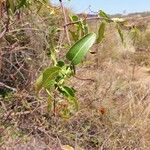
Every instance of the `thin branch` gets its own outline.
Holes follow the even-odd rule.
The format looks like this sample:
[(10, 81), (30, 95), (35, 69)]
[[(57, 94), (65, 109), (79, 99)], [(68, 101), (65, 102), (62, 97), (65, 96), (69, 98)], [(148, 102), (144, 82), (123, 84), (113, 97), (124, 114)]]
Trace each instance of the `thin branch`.
[(95, 80), (94, 79), (86, 78), (82, 78), (75, 76), (74, 76), (76, 79), (84, 81), (90, 81), (95, 82)]
[[(64, 17), (64, 23), (67, 24), (69, 24), (67, 22), (67, 18), (64, 6), (62, 0), (59, 0), (62, 10)], [(69, 35), (68, 28), (66, 25), (65, 26), (64, 24), (64, 29), (66, 33), (67, 39), (70, 46), (71, 43)]]
[(1, 34), (0, 32), (0, 41), (1, 39), (9, 29), (10, 19), (9, 17), (8, 17), (4, 26), (4, 30), (3, 30)]
[(0, 39), (4, 36), (7, 30), (5, 26), (4, 30), (0, 33)]
[(64, 27), (67, 26), (69, 26), (83, 21), (88, 20), (99, 20), (104, 19), (108, 21), (113, 22), (113, 20), (112, 19), (108, 19), (103, 17), (90, 17), (88, 18), (80, 19), (77, 21), (71, 22), (64, 25)]
[[(100, 20), (104, 19), (111, 22), (114, 22), (114, 20), (109, 18), (99, 17), (90, 17), (88, 18), (80, 19), (77, 21), (72, 22), (68, 23), (65, 24), (64, 27), (67, 26), (69, 26), (83, 21), (88, 20)], [(136, 19), (139, 20), (137, 21), (145, 19), (150, 18), (150, 16), (142, 18), (140, 18)], [(128, 21), (131, 20), (129, 17)]]
[(16, 88), (11, 87), (7, 85), (2, 82), (0, 82), (0, 86), (2, 86), (13, 91), (14, 92), (18, 91), (17, 90)]

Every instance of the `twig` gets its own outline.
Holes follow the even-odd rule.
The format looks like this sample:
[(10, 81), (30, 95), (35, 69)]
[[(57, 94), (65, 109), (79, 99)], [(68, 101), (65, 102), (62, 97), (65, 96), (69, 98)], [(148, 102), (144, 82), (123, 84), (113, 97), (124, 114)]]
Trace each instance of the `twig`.
[(10, 18), (8, 16), (8, 20), (7, 18), (6, 22), (4, 26), (4, 30), (3, 30), (1, 34), (0, 32), (0, 39), (4, 36), (7, 31), (9, 30)]
[[(62, 10), (64, 17), (64, 23), (67, 24), (69, 24), (67, 22), (67, 18), (64, 6), (62, 0), (59, 0)], [(68, 28), (66, 25), (65, 26), (64, 24), (64, 29), (66, 33), (67, 39), (70, 46), (71, 43), (69, 35)]]
[(114, 133), (117, 129), (114, 129), (103, 142), (100, 148), (99, 149), (99, 150), (103, 150), (105, 145), (109, 139)]
[(4, 30), (0, 33), (0, 39), (4, 36), (7, 30), (5, 26)]
[[(20, 70), (20, 68), (18, 68), (10, 61), (6, 58), (4, 58), (9, 64), (15, 68), (17, 72), (15, 73), (19, 73), (24, 81), (26, 80), (23, 74)], [(19, 67), (21, 67), (20, 65)]]
[(2, 86), (15, 92), (17, 91), (17, 89), (9, 86), (1, 82), (0, 81), (0, 86)]
[(111, 22), (113, 22), (113, 20), (112, 19), (108, 19), (103, 17), (88, 17), (90, 18), (80, 19), (77, 21), (72, 22), (68, 23), (65, 24), (64, 27), (67, 26), (69, 26), (83, 21), (88, 20), (98, 20), (103, 19), (107, 20)]
[(76, 79), (86, 81), (90, 81), (95, 82), (95, 80), (94, 79), (86, 78), (82, 78), (75, 76), (74, 76)]

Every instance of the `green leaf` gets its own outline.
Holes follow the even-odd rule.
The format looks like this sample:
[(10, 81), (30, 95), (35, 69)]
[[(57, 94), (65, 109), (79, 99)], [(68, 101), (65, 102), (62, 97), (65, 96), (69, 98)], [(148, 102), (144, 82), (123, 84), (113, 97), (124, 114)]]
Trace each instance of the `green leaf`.
[(104, 35), (106, 26), (106, 21), (102, 21), (102, 22), (99, 28), (98, 32), (97, 43), (99, 43), (104, 39)]
[(73, 104), (78, 111), (78, 102), (75, 96), (75, 92), (76, 92), (74, 89), (67, 86), (60, 86), (58, 90), (59, 90), (59, 92), (63, 94), (67, 99), (69, 103)]
[(74, 89), (67, 86), (62, 86), (60, 92), (64, 95), (68, 97), (69, 96), (75, 97), (75, 90)]
[(110, 18), (104, 11), (100, 10), (99, 12), (99, 16), (103, 18), (104, 19), (106, 20), (104, 21), (110, 22)]
[(69, 17), (72, 22), (78, 21), (79, 19), (77, 15), (70, 15)]
[(88, 34), (74, 44), (70, 49), (66, 55), (66, 57), (70, 62), (71, 60), (71, 64), (77, 65), (78, 64), (81, 62), (88, 51), (94, 43), (96, 39), (96, 34), (94, 33), (90, 33)]
[(47, 68), (37, 79), (34, 85), (36, 93), (38, 94), (43, 87), (48, 88), (53, 85), (54, 85), (56, 77), (57, 77), (61, 69), (60, 67), (50, 67), (52, 68)]
[(63, 67), (65, 65), (64, 61), (61, 61), (61, 60), (57, 62), (57, 66), (59, 67)]
[(61, 69), (60, 67), (54, 66), (55, 67), (47, 68), (43, 73), (43, 75), (42, 86), (46, 88), (52, 84), (54, 83), (54, 81), (59, 74)]

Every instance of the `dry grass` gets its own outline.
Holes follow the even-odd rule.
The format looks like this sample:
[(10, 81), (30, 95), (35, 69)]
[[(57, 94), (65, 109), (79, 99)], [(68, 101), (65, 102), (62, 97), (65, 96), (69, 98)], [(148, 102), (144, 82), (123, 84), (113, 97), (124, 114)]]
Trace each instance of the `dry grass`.
[[(149, 150), (150, 132), (149, 126), (150, 122), (150, 75), (147, 67), (136, 66), (135, 68), (130, 64), (130, 60), (125, 60), (121, 58), (117, 61), (110, 57), (105, 57), (101, 63), (98, 69), (87, 65), (90, 61), (84, 63), (83, 67), (79, 67), (77, 70), (77, 76), (86, 79), (94, 79), (95, 82), (88, 80), (82, 80), (72, 79), (71, 84), (76, 88), (80, 103), (80, 110), (73, 116), (70, 119), (64, 120), (58, 117), (53, 117), (46, 113), (46, 99), (39, 102), (25, 96), (20, 98), (16, 97), (17, 101), (9, 101), (9, 105), (5, 103), (6, 107), (13, 104), (14, 108), (12, 113), (8, 118), (5, 124), (9, 127), (3, 131), (2, 135), (3, 147), (11, 149), (13, 144), (16, 149), (22, 145), (25, 150), (27, 145), (31, 149), (56, 149), (56, 148), (60, 149), (60, 142), (61, 140), (61, 145), (66, 144), (87, 150), (112, 149), (116, 150), (123, 149), (133, 150), (131, 149), (145, 150)], [(44, 143), (39, 144), (38, 140)], [(26, 139), (24, 143), (22, 139)], [(9, 140), (6, 139), (8, 135)]]
[[(69, 145), (73, 147), (77, 150), (135, 150), (149, 150), (150, 144), (150, 76), (150, 55), (149, 51), (136, 52), (136, 49), (128, 38), (127, 41), (128, 47), (125, 47), (120, 44), (119, 38), (114, 30), (106, 34), (106, 38), (99, 49), (99, 53), (94, 55), (88, 54), (86, 61), (81, 65), (77, 67), (77, 77), (72, 79), (69, 84), (71, 84), (77, 91), (77, 95), (79, 99), (80, 107), (79, 111), (75, 115), (68, 119), (64, 119), (58, 116), (54, 116), (50, 113), (47, 112), (47, 101), (46, 97), (41, 100), (37, 99), (32, 92), (28, 92), (24, 90), (14, 94), (10, 94), (6, 97), (0, 99), (0, 149), (15, 150), (34, 150), (32, 149), (41, 150), (60, 150), (62, 145)], [(32, 42), (30, 43), (34, 49), (38, 48), (40, 54), (41, 44), (35, 42), (41, 37), (42, 42), (43, 42), (42, 38), (45, 38), (45, 34), (37, 34), (34, 36), (32, 31), (29, 35)], [(96, 66), (95, 57), (98, 57), (98, 66)], [(45, 28), (43, 24), (40, 28)], [(33, 64), (37, 64), (36, 59)]]

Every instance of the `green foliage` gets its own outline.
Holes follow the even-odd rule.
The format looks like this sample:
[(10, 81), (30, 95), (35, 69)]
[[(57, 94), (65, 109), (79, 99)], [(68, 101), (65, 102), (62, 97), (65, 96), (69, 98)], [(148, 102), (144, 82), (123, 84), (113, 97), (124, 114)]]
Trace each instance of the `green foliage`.
[[(75, 65), (77, 65), (81, 63), (89, 50), (95, 42), (96, 41), (97, 45), (101, 43), (105, 36), (106, 25), (109, 23), (115, 23), (122, 42), (124, 40), (122, 31), (120, 27), (120, 21), (112, 20), (106, 13), (101, 10), (100, 9), (99, 16), (102, 19), (97, 36), (94, 32), (88, 33), (88, 26), (85, 18), (80, 18), (76, 15), (70, 15), (69, 17), (71, 22), (68, 24), (73, 26), (74, 27), (68, 29), (72, 38), (73, 43), (71, 47), (66, 54), (67, 61), (65, 60), (57, 60), (56, 48), (53, 44), (55, 40), (50, 40), (51, 44), (51, 46), (50, 57), (53, 62), (51, 67), (48, 68), (44, 71), (42, 73), (37, 80), (35, 84), (35, 89), (37, 94), (40, 94), (40, 91), (44, 91), (47, 93), (48, 101), (47, 100), (48, 107), (48, 111), (54, 111), (55, 114), (56, 109), (59, 105), (60, 102), (61, 104), (62, 99), (67, 102), (69, 104), (66, 108), (61, 108), (61, 112), (63, 112), (63, 116), (69, 116), (73, 112), (78, 109), (78, 101), (76, 97), (75, 90), (71, 87), (67, 85), (66, 86), (66, 81), (75, 75)], [(54, 95), (59, 93), (63, 97), (61, 100)]]
[[(58, 103), (61, 101), (67, 101), (69, 105), (68, 107), (64, 109), (65, 116), (68, 116), (74, 110), (78, 110), (78, 101), (76, 97), (75, 90), (70, 86), (66, 84), (69, 79), (75, 75), (75, 66), (81, 63), (85, 57), (87, 53), (96, 40), (96, 44), (101, 44), (105, 36), (106, 27), (108, 23), (115, 23), (122, 42), (124, 41), (123, 33), (120, 26), (120, 20), (112, 20), (104, 11), (100, 10), (98, 16), (101, 21), (97, 35), (93, 32), (89, 33), (88, 20), (86, 16), (82, 18), (76, 15), (69, 15), (70, 22), (66, 25), (72, 39), (71, 47), (66, 54), (65, 60), (61, 60), (57, 57), (57, 53), (58, 49), (63, 48), (58, 46), (58, 41), (59, 33), (63, 30), (51, 21), (51, 24), (49, 24), (48, 32), (46, 34), (46, 41), (47, 45), (45, 47), (46, 52), (52, 62), (50, 66), (44, 70), (41, 74), (37, 79), (35, 83), (35, 90), (38, 98), (42, 92), (47, 94), (47, 107), (48, 111), (55, 111)], [(28, 10), (28, 14), (35, 7), (34, 11), (38, 13), (41, 18), (41, 14), (38, 12), (42, 12), (42, 16), (46, 18), (50, 18), (54, 15), (51, 14), (51, 8), (48, 0), (7, 0), (6, 11), (7, 9), (7, 15), (9, 19), (12, 17), (19, 15), (21, 11)], [(17, 39), (21, 41), (23, 34), (16, 39), (13, 34), (13, 36), (7, 36), (6, 39), (12, 44), (16, 43)], [(63, 49), (70, 45), (66, 43)], [(58, 35), (57, 38), (53, 35)], [(23, 39), (23, 42), (28, 40)], [(19, 45), (24, 46), (24, 43)], [(47, 10), (49, 11), (45, 11), (45, 7)], [(71, 29), (70, 27), (71, 24)]]
[(66, 58), (72, 63), (70, 64), (76, 65), (80, 63), (83, 59), (86, 54), (91, 46), (93, 45), (96, 39), (96, 34), (94, 33), (89, 33), (80, 40), (73, 45), (70, 49), (66, 55)]
[(76, 15), (70, 15), (69, 17), (71, 21), (71, 23), (75, 24), (74, 25), (74, 29), (72, 30), (70, 29), (69, 31), (71, 35), (74, 42), (78, 41), (81, 37), (87, 34), (88, 34), (88, 25), (86, 21), (87, 20), (79, 19), (80, 18)]
[(100, 43), (104, 38), (105, 31), (106, 25), (106, 21), (105, 20), (103, 21), (102, 22), (100, 25), (98, 32), (97, 43)]
[[(54, 64), (53, 66), (46, 69), (43, 72), (36, 81), (35, 86), (36, 93), (39, 94), (42, 89), (48, 94), (48, 110), (51, 110), (52, 108), (52, 99), (54, 100), (53, 105), (54, 103), (53, 109), (55, 110), (56, 105), (55, 100), (55, 99), (53, 96), (53, 95), (57, 90), (61, 95), (65, 96), (64, 97), (72, 107), (73, 108), (76, 110), (78, 110), (78, 103), (75, 94), (76, 91), (71, 87), (65, 85), (65, 82), (66, 80), (74, 75), (74, 68), (73, 66), (78, 64), (81, 62), (91, 46), (93, 45), (96, 39), (96, 34), (94, 33), (89, 33), (73, 45), (70, 49), (66, 55), (67, 59), (71, 62), (69, 64), (65, 64), (65, 62), (60, 60), (58, 61), (56, 65)], [(67, 111), (69, 114), (71, 110), (67, 110)]]
[(22, 9), (23, 8), (28, 8), (29, 10), (30, 5), (34, 5), (33, 4), (36, 6), (38, 4), (40, 4), (39, 8), (40, 6), (40, 9), (43, 5), (48, 4), (48, 1), (46, 0), (6, 0), (6, 7), (7, 13), (10, 17), (10, 15), (14, 15), (17, 11)]
[(48, 88), (50, 88), (51, 84), (52, 86), (54, 82), (53, 82), (59, 74), (59, 73), (61, 69), (60, 67), (55, 66), (53, 67), (48, 68), (43, 72), (42, 85), (43, 87), (47, 89)]
[(98, 15), (100, 16), (98, 17), (102, 17), (105, 21), (109, 23), (112, 22), (110, 18), (104, 11), (100, 10)]

